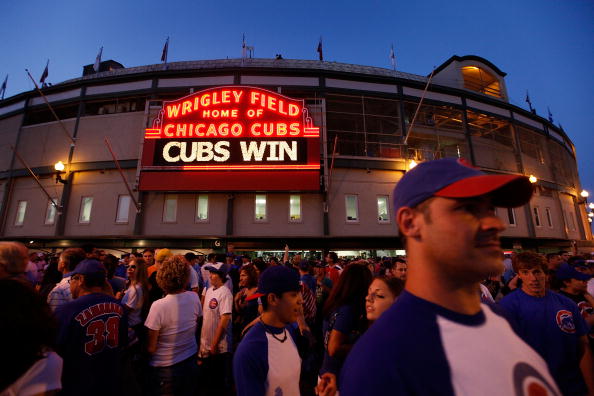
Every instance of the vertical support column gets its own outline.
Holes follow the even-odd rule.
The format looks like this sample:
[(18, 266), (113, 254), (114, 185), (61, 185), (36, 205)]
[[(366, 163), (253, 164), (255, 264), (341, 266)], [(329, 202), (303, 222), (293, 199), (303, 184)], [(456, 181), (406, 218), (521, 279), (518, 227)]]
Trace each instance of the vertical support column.
[(468, 125), (467, 108), (467, 103), (465, 97), (461, 97), (462, 101), (463, 108), (462, 112), (463, 120), (463, 124), (465, 136), (469, 151), (470, 157), (471, 162), (473, 166), (476, 166), (476, 159), (473, 146), (472, 139)]
[(229, 237), (233, 235), (234, 231), (234, 203), (235, 195), (233, 194), (228, 194), (227, 197), (227, 208), (226, 231), (226, 236)]
[[(63, 186), (60, 204), (61, 208), (57, 215), (56, 227), (55, 232), (55, 236), (63, 236), (65, 232), (65, 226), (67, 218), (67, 213), (74, 180), (74, 173), (71, 169), (71, 164), (75, 148), (75, 144), (71, 144), (68, 157), (67, 168), (68, 172), (67, 183)], [(84, 115), (85, 109), (85, 104), (86, 86), (82, 86), (81, 91), (78, 112), (73, 132), (73, 139), (76, 141), (78, 131), (80, 123), (80, 118)]]

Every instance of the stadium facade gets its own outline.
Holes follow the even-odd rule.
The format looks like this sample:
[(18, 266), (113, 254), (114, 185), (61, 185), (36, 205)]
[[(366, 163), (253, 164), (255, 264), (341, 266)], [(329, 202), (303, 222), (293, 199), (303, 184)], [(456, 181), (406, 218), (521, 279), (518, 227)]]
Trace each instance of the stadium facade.
[[(387, 69), (331, 62), (279, 59), (236, 59), (178, 62), (127, 68), (114, 61), (103, 62), (97, 74), (87, 65), (81, 77), (42, 88), (45, 99), (35, 89), (0, 101), (0, 177), (1, 239), (23, 241), (33, 248), (46, 249), (91, 243), (99, 247), (125, 250), (165, 246), (203, 251), (234, 245), (236, 250), (281, 250), (286, 243), (295, 250), (338, 250), (391, 252), (401, 248), (393, 218), (392, 189), (403, 174), (418, 162), (443, 157), (461, 157), (487, 172), (532, 175), (536, 178), (534, 199), (527, 206), (498, 212), (508, 227), (503, 234), (503, 247), (547, 251), (572, 248), (590, 252), (594, 245), (577, 169), (575, 149), (566, 132), (547, 119), (509, 103), (504, 72), (485, 59), (476, 56), (452, 57), (427, 77)], [(54, 163), (63, 162), (64, 170), (56, 172)], [(39, 178), (32, 177), (27, 167)]]

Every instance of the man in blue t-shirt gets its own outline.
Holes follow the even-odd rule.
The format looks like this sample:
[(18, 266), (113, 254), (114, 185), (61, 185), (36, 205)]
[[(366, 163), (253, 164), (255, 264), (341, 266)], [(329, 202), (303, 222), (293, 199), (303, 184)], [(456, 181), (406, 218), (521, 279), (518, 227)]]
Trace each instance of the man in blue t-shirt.
[(497, 310), (480, 302), (479, 283), (490, 275), (503, 272), (502, 251), (498, 235), (506, 228), (495, 213), (494, 206), (515, 207), (527, 204), (532, 194), (532, 187), (527, 177), (514, 175), (488, 175), (466, 164), (463, 160), (450, 158), (421, 163), (404, 175), (397, 184), (393, 193), (396, 222), (407, 251), (408, 272), (405, 290), (396, 301), (363, 335), (350, 352), (341, 372), (339, 388), (341, 396), (362, 395), (528, 395), (561, 395), (543, 359), (514, 333), (507, 321), (498, 314)]
[(127, 321), (122, 307), (118, 301), (105, 292), (110, 289), (107, 279), (104, 265), (95, 259), (85, 259), (78, 264), (69, 281), (73, 300), (60, 306), (56, 311), (59, 327), (57, 350), (64, 360), (62, 380), (63, 387), (61, 395), (118, 395), (123, 393), (121, 369), (122, 352), (127, 343)]
[[(284, 266), (272, 266), (261, 273), (257, 291), (247, 299), (261, 298), (263, 312), (258, 321), (248, 332), (240, 343), (233, 359), (233, 372), (238, 396), (260, 396), (269, 395), (300, 396), (301, 355), (311, 347), (311, 333), (304, 320), (302, 310), (302, 298), (300, 292), (299, 276), (295, 271)], [(323, 377), (325, 387), (320, 388), (321, 394), (329, 393), (336, 388), (333, 376), (329, 374)]]
[[(584, 353), (591, 354), (587, 344), (587, 326), (580, 313), (578, 306), (568, 298), (564, 296), (546, 289), (547, 264), (545, 258), (535, 253), (529, 252), (518, 253), (513, 263), (514, 270), (522, 281), (522, 287), (509, 294), (500, 301), (501, 307), (510, 314), (516, 323), (519, 336), (537, 351), (545, 360), (563, 395), (586, 395), (589, 391), (583, 378), (592, 379), (592, 373), (587, 370), (580, 371), (580, 362)], [(578, 277), (583, 274), (576, 271), (564, 262), (558, 269), (558, 278)]]

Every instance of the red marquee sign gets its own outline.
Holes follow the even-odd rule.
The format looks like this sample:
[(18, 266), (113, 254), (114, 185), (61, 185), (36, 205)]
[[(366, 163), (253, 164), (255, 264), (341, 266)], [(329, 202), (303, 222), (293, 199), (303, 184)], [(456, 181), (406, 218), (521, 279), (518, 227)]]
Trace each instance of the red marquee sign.
[(204, 90), (173, 101), (166, 101), (153, 123), (153, 127), (146, 129), (141, 166), (140, 190), (177, 191), (208, 190), (218, 191), (241, 190), (245, 191), (268, 190), (276, 191), (291, 190), (318, 190), (320, 165), (319, 128), (314, 126), (303, 100), (294, 99), (260, 88), (241, 86), (223, 86)]

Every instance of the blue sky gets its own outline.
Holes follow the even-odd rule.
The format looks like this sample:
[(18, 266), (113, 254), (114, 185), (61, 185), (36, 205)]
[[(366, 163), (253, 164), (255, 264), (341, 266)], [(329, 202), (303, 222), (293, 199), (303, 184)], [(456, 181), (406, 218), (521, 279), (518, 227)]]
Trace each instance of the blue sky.
[(594, 165), (590, 152), (593, 145), (594, 105), (594, 1), (508, 0), (471, 2), (455, 0), (447, 1), (324, 1), (190, 1), (67, 0), (66, 1), (3, 1), (0, 7), (0, 80), (9, 74), (7, 97), (34, 88), (23, 70), (28, 67), (37, 80), (41, 74), (46, 60), (50, 59), (48, 82), (56, 83), (82, 75), (82, 65), (93, 63), (99, 47), (104, 46), (103, 59), (114, 59), (128, 67), (158, 63), (165, 38), (171, 36), (169, 61), (240, 57), (242, 33), (246, 34), (248, 45), (255, 45), (255, 56), (269, 58), (280, 52), (285, 58), (315, 59), (318, 38), (323, 35), (325, 60), (390, 68), (389, 47), (394, 44), (399, 71), (425, 75), (453, 55), (477, 55), (486, 58), (507, 73), (506, 81), (511, 103), (524, 107), (527, 89), (538, 114), (545, 116), (549, 106), (556, 123), (561, 123), (576, 146), (581, 180), (584, 187), (594, 195)]

